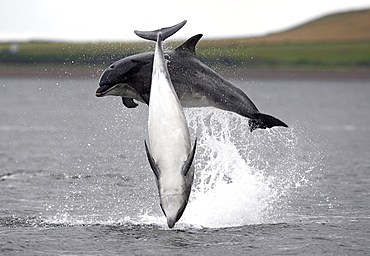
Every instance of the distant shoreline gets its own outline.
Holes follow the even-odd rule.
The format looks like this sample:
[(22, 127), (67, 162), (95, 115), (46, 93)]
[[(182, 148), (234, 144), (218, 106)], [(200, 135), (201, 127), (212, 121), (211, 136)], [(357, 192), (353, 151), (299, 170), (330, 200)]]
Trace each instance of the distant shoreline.
[[(240, 78), (251, 79), (353, 79), (370, 80), (370, 72), (367, 70), (309, 70), (265, 69), (234, 68), (236, 69), (216, 69), (216, 71), (224, 77), (230, 79), (236, 79)], [(21, 78), (36, 77), (46, 77), (67, 78), (71, 77), (80, 78), (99, 78), (105, 67), (101, 66), (94, 66), (66, 65), (47, 67), (49, 66), (40, 66), (16, 65), (6, 66), (0, 65), (0, 77), (17, 77)]]
[(353, 79), (370, 80), (370, 72), (367, 70), (277, 70), (269, 69), (271, 70), (253, 69), (248, 70), (246, 69), (235, 69), (237, 70), (223, 71), (222, 75), (230, 79), (235, 78), (235, 79), (243, 77), (247, 78), (262, 79), (328, 79), (332, 80), (339, 79)]

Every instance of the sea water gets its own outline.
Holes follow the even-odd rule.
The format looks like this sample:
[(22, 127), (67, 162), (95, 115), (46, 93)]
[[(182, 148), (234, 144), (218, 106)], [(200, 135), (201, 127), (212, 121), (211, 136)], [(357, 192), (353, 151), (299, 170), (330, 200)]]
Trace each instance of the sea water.
[(154, 177), (146, 159), (143, 140), (147, 138), (147, 107), (141, 105), (135, 109), (126, 109), (118, 97), (95, 98), (94, 93), (98, 83), (93, 79), (8, 78), (0, 82), (1, 132), (0, 155), (0, 249), (2, 254), (79, 254), (134, 255), (193, 254), (220, 255), (225, 253), (271, 255), (301, 254), (364, 255), (369, 251), (369, 178), (370, 162), (369, 147), (370, 119), (368, 114), (370, 89), (368, 81), (354, 80), (277, 80), (233, 81), (252, 99), (262, 112), (273, 115), (287, 123), (289, 128), (249, 131), (247, 119), (235, 114), (211, 108), (186, 109), (186, 115), (193, 139), (199, 138), (194, 164), (196, 172), (190, 200), (183, 216), (173, 230), (168, 229), (160, 208)]

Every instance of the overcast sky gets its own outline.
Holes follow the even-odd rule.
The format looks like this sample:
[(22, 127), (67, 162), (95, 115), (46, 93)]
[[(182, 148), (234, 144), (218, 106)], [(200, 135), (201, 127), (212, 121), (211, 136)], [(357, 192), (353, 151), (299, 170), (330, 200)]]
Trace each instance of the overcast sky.
[(217, 38), (251, 36), (262, 35), (287, 29), (327, 14), (342, 11), (370, 8), (370, 0), (314, 0), (308, 1), (286, 0), (150, 0), (47, 0), (0, 0), (0, 41), (19, 40), (39, 40), (98, 41), (114, 41), (141, 40), (133, 34), (133, 30), (152, 30), (173, 25), (183, 20), (188, 20), (187, 24), (176, 35), (177, 39), (184, 39), (199, 33), (204, 34), (204, 38)]

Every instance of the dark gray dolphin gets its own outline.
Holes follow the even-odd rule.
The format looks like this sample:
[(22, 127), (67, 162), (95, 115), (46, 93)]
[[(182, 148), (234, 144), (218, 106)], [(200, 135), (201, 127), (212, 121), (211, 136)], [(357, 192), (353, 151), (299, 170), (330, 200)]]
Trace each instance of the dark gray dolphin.
[[(288, 127), (285, 123), (274, 117), (260, 112), (254, 104), (244, 92), (223, 78), (213, 70), (200, 61), (196, 56), (195, 49), (197, 43), (203, 35), (199, 34), (192, 37), (175, 49), (164, 53), (168, 63), (168, 69), (174, 88), (183, 107), (203, 107), (212, 106), (224, 110), (234, 112), (242, 116), (249, 118), (249, 126), (251, 131), (259, 128), (263, 129), (278, 126)], [(96, 96), (100, 97), (110, 95), (121, 96), (125, 106), (132, 109), (138, 105), (134, 100), (148, 104), (150, 96), (151, 75), (152, 75), (154, 52), (146, 52), (124, 58), (114, 63), (107, 68), (100, 77), (99, 86), (96, 92)]]

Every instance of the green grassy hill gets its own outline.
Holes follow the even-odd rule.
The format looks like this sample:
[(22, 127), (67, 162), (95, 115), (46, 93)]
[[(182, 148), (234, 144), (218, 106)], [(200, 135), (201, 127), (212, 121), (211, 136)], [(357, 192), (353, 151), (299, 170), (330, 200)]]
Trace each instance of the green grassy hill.
[(301, 25), (288, 30), (267, 35), (268, 36), (249, 38), (243, 38), (236, 40), (239, 44), (250, 43), (260, 43), (297, 42), (323, 42), (354, 41), (370, 41), (370, 8), (369, 10), (365, 10), (345, 12), (328, 15)]
[[(362, 10), (329, 15), (286, 31), (272, 34), (262, 37), (219, 40), (201, 40), (197, 48), (197, 55), (209, 65), (216, 65), (222, 68), (238, 67), (251, 69), (255, 68), (272, 69), (340, 69), (353, 70), (370, 68), (370, 10)], [(102, 68), (119, 59), (132, 54), (153, 50), (153, 44), (144, 41), (136, 43), (129, 42), (113, 43), (86, 43), (36, 42), (18, 43), (16, 48), (9, 43), (0, 43), (0, 67), (26, 65), (31, 66), (58, 65), (90, 68), (92, 66)], [(182, 42), (171, 42), (170, 47), (177, 45)]]
[(278, 68), (283, 69), (287, 68), (302, 69), (366, 69), (370, 68), (370, 10), (363, 10), (332, 14), (282, 32), (270, 34), (262, 37), (244, 38), (220, 40), (208, 40), (200, 42), (198, 54), (207, 59), (215, 60), (219, 59), (223, 63), (233, 63), (239, 66), (241, 65), (253, 68)]

